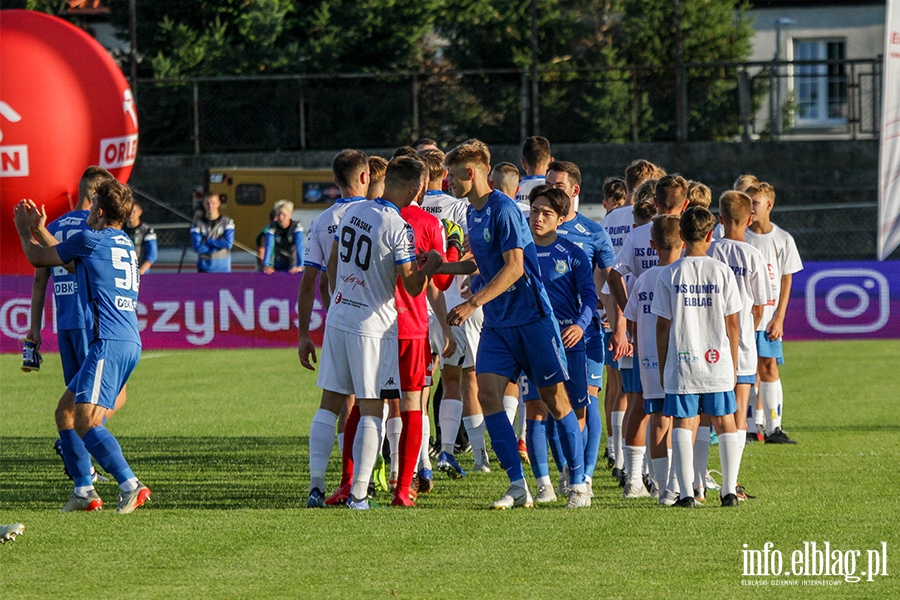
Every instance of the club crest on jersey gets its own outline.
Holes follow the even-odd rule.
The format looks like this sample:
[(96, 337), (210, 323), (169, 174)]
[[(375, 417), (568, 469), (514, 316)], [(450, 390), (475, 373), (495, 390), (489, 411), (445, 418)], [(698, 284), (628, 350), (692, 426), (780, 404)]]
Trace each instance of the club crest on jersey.
[(713, 364), (717, 363), (720, 360), (721, 356), (718, 350), (714, 349), (709, 349), (705, 354), (705, 359), (708, 363)]
[(490, 232), (488, 228), (484, 228), (483, 233), (483, 238), (485, 242), (490, 242), (491, 238), (491, 236)]
[(564, 274), (567, 270), (567, 265), (565, 261), (561, 259), (557, 260), (555, 265), (555, 269), (557, 273)]

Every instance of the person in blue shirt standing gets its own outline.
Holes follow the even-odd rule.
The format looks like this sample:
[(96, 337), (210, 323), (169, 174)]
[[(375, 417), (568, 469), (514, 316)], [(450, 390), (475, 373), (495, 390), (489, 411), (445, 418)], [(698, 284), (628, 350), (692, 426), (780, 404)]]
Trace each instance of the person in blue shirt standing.
[(228, 216), (220, 214), (221, 199), (218, 194), (208, 193), (203, 200), (204, 215), (196, 219), (190, 229), (193, 250), (198, 254), (197, 268), (198, 272), (209, 273), (224, 273), (231, 272), (231, 250), (234, 244), (235, 228), (233, 220)]
[(561, 334), (542, 283), (533, 237), (521, 211), (513, 200), (501, 192), (491, 190), (488, 180), (490, 161), (488, 147), (475, 139), (452, 150), (445, 159), (453, 194), (458, 197), (466, 197), (470, 204), (467, 217), (470, 243), (475, 262), (445, 264), (443, 273), (470, 274), (477, 267), (485, 284), (468, 299), (448, 312), (447, 323), (457, 327), (483, 305), (484, 323), (476, 363), (478, 394), (494, 449), (510, 480), (510, 486), (505, 495), (490, 506), (495, 509), (533, 506), (533, 499), (524, 478), (515, 432), (504, 410), (502, 400), (505, 387), (523, 372), (538, 387), (541, 398), (560, 425), (562, 446), (572, 474), (568, 507), (579, 508), (587, 505), (588, 496), (584, 482), (582, 437), (563, 384), (568, 378), (565, 354)]
[[(584, 250), (570, 240), (558, 235), (558, 230), (569, 211), (571, 200), (564, 190), (545, 185), (531, 190), (530, 226), (534, 237), (542, 280), (559, 327), (565, 349), (569, 379), (564, 385), (574, 411), (584, 413), (589, 401), (585, 332), (596, 317), (597, 296), (591, 262)], [(532, 470), (538, 482), (538, 503), (551, 502), (557, 499), (549, 478), (547, 431), (547, 410), (542, 402), (529, 401), (526, 408), (528, 417), (527, 444)], [(539, 400), (536, 395), (525, 400)]]
[[(585, 333), (585, 343), (588, 373), (589, 404), (576, 410), (583, 433), (585, 444), (585, 471), (588, 493), (592, 496), (592, 481), (598, 459), (602, 433), (602, 420), (598, 397), (602, 386), (605, 349), (599, 312), (595, 303), (594, 317)], [(578, 212), (571, 202), (562, 224), (557, 228), (557, 234), (574, 243), (586, 253), (594, 275), (596, 290), (599, 295), (607, 281), (610, 269), (615, 261), (615, 251), (609, 235), (604, 227)], [(576, 164), (566, 161), (552, 161), (548, 167), (546, 178), (547, 185), (551, 185), (564, 191), (572, 201), (580, 194), (582, 180), (581, 171)]]
[(127, 234), (134, 244), (138, 255), (139, 269), (141, 275), (146, 274), (158, 258), (158, 238), (154, 229), (142, 221), (143, 207), (136, 198), (131, 213), (122, 230)]
[(303, 268), (304, 244), (304, 230), (301, 222), (292, 220), (294, 206), (292, 202), (285, 200), (280, 200), (275, 203), (273, 211), (274, 217), (264, 231), (264, 237), (263, 272), (270, 275), (276, 271), (289, 272), (293, 274), (302, 272)]
[(104, 420), (140, 358), (141, 346), (136, 313), (140, 274), (134, 245), (121, 228), (133, 208), (130, 189), (113, 179), (101, 182), (93, 197), (87, 223), (91, 230), (79, 232), (60, 243), (47, 247), (35, 243), (34, 238), (45, 240), (50, 236), (43, 224), (43, 213), (29, 200), (22, 200), (15, 208), (14, 219), (24, 253), (34, 267), (57, 267), (74, 261), (78, 280), (86, 283), (79, 288), (79, 293), (92, 314), (93, 324), (88, 352), (83, 364), (68, 386), (60, 403), (74, 404), (73, 427), (60, 432), (64, 460), (75, 485), (74, 493), (64, 508), (65, 512), (99, 510), (103, 503), (91, 481), (91, 455), (121, 486), (116, 513), (125, 514), (132, 512), (150, 497), (151, 491), (139, 481), (123, 456), (119, 443), (104, 426)]

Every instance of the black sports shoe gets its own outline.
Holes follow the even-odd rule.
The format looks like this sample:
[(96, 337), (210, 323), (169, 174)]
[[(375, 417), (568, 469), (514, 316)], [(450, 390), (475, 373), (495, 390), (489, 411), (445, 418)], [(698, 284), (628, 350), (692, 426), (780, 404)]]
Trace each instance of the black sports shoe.
[(71, 480), (72, 478), (64, 462), (63, 455), (61, 448), (61, 439), (56, 439), (53, 446), (55, 451), (61, 459), (63, 459), (63, 464), (64, 474)]
[(758, 497), (748, 494), (743, 486), (737, 483), (736, 490), (736, 495), (740, 501), (741, 500), (755, 499)]
[(652, 483), (648, 474), (644, 473), (642, 477), (643, 483), (648, 492), (652, 491)]
[(746, 442), (748, 443), (757, 442), (758, 440), (758, 436), (756, 433), (752, 433), (748, 431), (746, 434)]
[(738, 497), (734, 494), (728, 494), (720, 498), (722, 507), (735, 507), (739, 505)]
[(674, 504), (675, 507), (686, 508), (694, 508), (696, 504), (694, 497), (686, 497), (684, 498), (679, 498)]
[(797, 442), (788, 437), (783, 431), (780, 427), (774, 430), (772, 434), (765, 436), (765, 444), (796, 444)]
[(616, 480), (618, 480), (622, 478), (623, 472), (622, 470), (616, 467), (613, 467), (611, 474), (612, 478)]

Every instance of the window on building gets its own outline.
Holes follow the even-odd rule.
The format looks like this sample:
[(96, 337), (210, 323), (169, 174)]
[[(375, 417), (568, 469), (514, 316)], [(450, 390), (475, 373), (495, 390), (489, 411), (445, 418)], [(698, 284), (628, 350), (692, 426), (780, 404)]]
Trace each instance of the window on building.
[[(793, 69), (793, 90), (796, 107), (795, 127), (846, 125), (848, 116), (848, 99), (846, 67), (843, 63), (837, 64), (824, 62), (819, 64), (803, 65), (795, 65)], [(794, 61), (827, 60), (845, 60), (845, 42), (841, 40), (793, 40)]]
[(258, 184), (240, 184), (236, 187), (235, 194), (235, 200), (238, 205), (244, 205), (259, 206), (265, 204), (265, 186)]

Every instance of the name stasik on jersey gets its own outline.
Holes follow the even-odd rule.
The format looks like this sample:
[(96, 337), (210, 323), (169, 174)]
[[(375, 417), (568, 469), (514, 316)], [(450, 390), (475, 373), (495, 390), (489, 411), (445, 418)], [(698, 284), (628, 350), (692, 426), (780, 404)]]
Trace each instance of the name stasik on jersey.
[(771, 294), (769, 302), (764, 309), (763, 315), (757, 330), (765, 331), (775, 314), (781, 291), (781, 280), (784, 275), (791, 274), (801, 271), (803, 267), (797, 248), (792, 236), (788, 232), (773, 224), (773, 230), (767, 234), (756, 234), (748, 229), (745, 233), (745, 241), (759, 250), (762, 254), (766, 261)]
[(327, 316), (327, 325), (343, 331), (369, 337), (398, 337), (395, 289), (397, 282), (396, 265), (416, 261), (415, 248), (416, 239), (412, 228), (403, 220), (397, 206), (380, 198), (372, 202), (356, 202), (346, 210), (333, 239), (337, 241), (338, 256), (335, 289)]
[(655, 286), (651, 307), (651, 313), (671, 321), (663, 384), (666, 394), (695, 394), (724, 392), (734, 389), (734, 365), (725, 325), (725, 317), (741, 311), (741, 302), (733, 273), (727, 266), (709, 257), (688, 256), (662, 268)]
[(314, 218), (310, 226), (307, 242), (304, 248), (303, 265), (317, 269), (321, 271), (326, 271), (328, 259), (330, 255), (338, 225), (345, 212), (356, 203), (366, 201), (366, 197), (360, 196), (346, 198), (340, 198), (330, 207)]
[(517, 204), (503, 193), (495, 190), (490, 195), (484, 207), (480, 211), (469, 205), (468, 219), (470, 246), (482, 278), (486, 282), (490, 282), (505, 265), (503, 253), (516, 248), (524, 249), (524, 274), (506, 290), (493, 300), (484, 305), (484, 326), (489, 327), (512, 327), (530, 323), (552, 314), (548, 297), (541, 281), (540, 269), (532, 234)]
[[(63, 267), (53, 267), (51, 271), (57, 316), (57, 330), (78, 330), (88, 328), (90, 331), (92, 314), (85, 307), (84, 300), (79, 293), (79, 287), (76, 275), (68, 271)], [(47, 229), (60, 243), (83, 231), (90, 230), (86, 222), (90, 211), (71, 211), (47, 225)]]
[(626, 319), (637, 324), (637, 341), (636, 356), (640, 371), (644, 399), (656, 399), (665, 397), (665, 393), (660, 383), (658, 354), (656, 340), (656, 330), (657, 316), (651, 313), (651, 309), (656, 283), (663, 268), (658, 265), (644, 272), (635, 282), (623, 313)]
[(140, 342), (136, 312), (140, 279), (136, 254), (132, 241), (122, 230), (107, 228), (99, 231), (89, 230), (78, 233), (56, 246), (57, 253), (64, 262), (75, 260), (79, 281), (85, 284), (79, 291), (90, 307), (93, 318), (93, 340), (112, 340)]
[(708, 255), (729, 267), (734, 273), (738, 290), (742, 303), (742, 309), (740, 313), (740, 341), (737, 374), (742, 377), (756, 375), (758, 359), (752, 310), (752, 306), (767, 305), (770, 298), (770, 292), (766, 265), (764, 257), (756, 248), (744, 242), (722, 238), (712, 243)]

